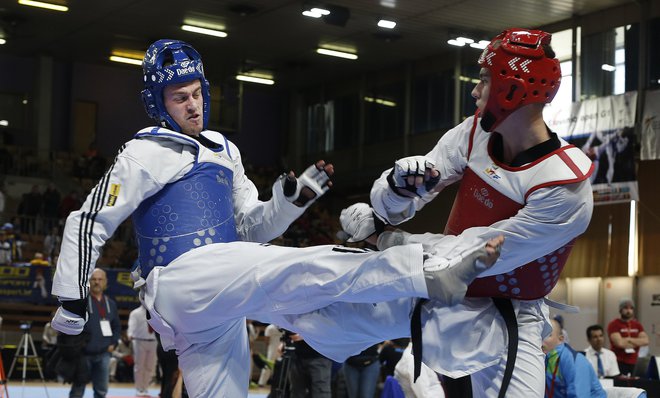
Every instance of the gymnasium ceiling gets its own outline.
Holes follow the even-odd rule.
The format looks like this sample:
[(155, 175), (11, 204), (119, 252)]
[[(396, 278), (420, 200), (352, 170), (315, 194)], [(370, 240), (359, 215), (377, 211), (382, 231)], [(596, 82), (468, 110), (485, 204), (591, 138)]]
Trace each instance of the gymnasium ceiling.
[[(201, 52), (209, 79), (225, 79), (241, 70), (265, 70), (273, 73), (278, 85), (288, 87), (308, 85), (315, 80), (331, 80), (452, 51), (446, 40), (463, 34), (478, 39), (488, 39), (508, 26), (537, 27), (569, 19), (574, 15), (582, 15), (635, 1), (631, 0), (332, 0), (324, 1), (266, 0), (46, 0), (67, 5), (69, 12), (57, 12), (21, 5), (15, 0), (0, 0), (0, 26), (7, 43), (0, 47), (0, 53), (22, 56), (47, 55), (58, 61), (109, 64), (108, 57), (113, 50), (128, 50), (143, 52), (152, 41), (161, 38), (175, 38), (190, 42)], [(182, 31), (180, 26), (189, 19), (208, 25), (223, 26), (228, 36), (219, 38)], [(314, 6), (322, 6), (351, 14), (344, 23), (330, 18), (315, 19), (303, 16), (301, 11)], [(321, 44), (353, 48), (358, 52), (358, 60), (348, 60), (319, 55), (314, 51)], [(392, 31), (377, 27), (376, 22), (381, 18), (397, 21), (397, 25)]]

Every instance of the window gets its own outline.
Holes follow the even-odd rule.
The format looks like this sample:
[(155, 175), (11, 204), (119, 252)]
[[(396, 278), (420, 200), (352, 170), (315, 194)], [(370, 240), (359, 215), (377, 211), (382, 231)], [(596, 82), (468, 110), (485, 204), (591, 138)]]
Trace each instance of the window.
[(366, 143), (392, 139), (403, 136), (404, 126), (404, 85), (402, 81), (369, 88), (363, 99), (365, 102), (365, 127)]
[(412, 105), (412, 133), (421, 133), (429, 131), (433, 131), (452, 126), (453, 122), (454, 90), (453, 70), (440, 71), (440, 72), (428, 75), (416, 77), (413, 82)]
[(359, 129), (358, 118), (359, 103), (357, 94), (343, 96), (323, 103), (318, 103), (308, 106), (307, 129), (307, 149), (309, 153), (327, 152), (356, 145), (358, 141), (358, 133)]

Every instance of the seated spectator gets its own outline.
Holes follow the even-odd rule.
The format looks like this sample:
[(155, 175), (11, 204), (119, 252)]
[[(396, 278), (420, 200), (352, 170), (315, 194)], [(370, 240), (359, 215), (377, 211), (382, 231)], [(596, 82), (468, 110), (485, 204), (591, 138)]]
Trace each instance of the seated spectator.
[(57, 226), (59, 221), (59, 213), (58, 211), (61, 198), (60, 193), (53, 183), (49, 183), (42, 194), (43, 210), (44, 222), (43, 231), (51, 231), (52, 228)]
[(14, 233), (14, 226), (10, 223), (5, 223), (0, 229), (0, 248), (1, 250), (0, 257), (5, 257), (0, 259), (0, 262), (4, 261), (4, 264), (10, 264), (14, 262), (22, 260), (22, 252), (21, 247), (23, 243), (18, 234)]
[(553, 318), (551, 322), (553, 326), (552, 334), (543, 341), (542, 348), (546, 356), (546, 397), (561, 398), (567, 397), (584, 398), (605, 398), (606, 394), (601, 385), (595, 372), (587, 359), (582, 354), (578, 353), (565, 343), (559, 322)]
[(616, 356), (614, 352), (604, 347), (604, 329), (599, 325), (592, 325), (587, 328), (586, 333), (590, 346), (585, 349), (585, 355), (591, 364), (599, 378), (609, 377), (613, 377), (620, 374)]
[(59, 227), (55, 226), (50, 229), (48, 234), (44, 237), (43, 248), (43, 252), (45, 253), (46, 259), (54, 264), (53, 260), (59, 254), (59, 250), (61, 245), (61, 236)]
[(110, 382), (115, 382), (119, 381), (124, 382), (129, 382), (133, 381), (133, 370), (134, 362), (130, 339), (129, 339), (126, 331), (123, 331), (120, 339), (115, 349), (111, 354), (109, 365), (109, 378)]
[(379, 359), (381, 363), (381, 371), (382, 377), (384, 380), (388, 376), (393, 376), (395, 368), (410, 340), (409, 338), (400, 338), (384, 342), (379, 354)]
[(60, 219), (66, 219), (71, 212), (80, 209), (82, 203), (76, 190), (71, 190), (68, 195), (63, 198), (59, 206), (59, 215)]
[(33, 185), (31, 191), (22, 195), (21, 201), (19, 202), (17, 210), (18, 215), (21, 216), (21, 224), (23, 227), (23, 232), (31, 235), (39, 232), (37, 229), (37, 218), (40, 216), (43, 204), (43, 199), (38, 185)]

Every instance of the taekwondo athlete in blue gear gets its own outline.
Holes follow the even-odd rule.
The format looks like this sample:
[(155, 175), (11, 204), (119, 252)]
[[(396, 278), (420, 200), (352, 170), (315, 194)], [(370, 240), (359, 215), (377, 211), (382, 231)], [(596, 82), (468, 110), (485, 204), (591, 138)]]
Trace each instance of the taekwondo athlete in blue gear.
[(83, 207), (68, 218), (53, 293), (59, 297), (62, 304), (54, 316), (53, 327), (63, 333), (80, 334), (87, 318), (86, 299), (89, 293), (89, 277), (103, 245), (122, 221), (132, 215), (139, 248), (139, 254), (136, 286), (144, 285), (146, 278), (154, 266), (164, 266), (191, 249), (215, 243), (243, 240), (266, 242), (280, 235), (317, 198), (331, 187), (329, 178), (334, 168), (321, 161), (309, 168), (298, 178), (291, 172), (277, 180), (273, 187), (273, 199), (267, 202), (258, 201), (256, 186), (245, 176), (239, 149), (219, 133), (206, 130), (209, 118), (210, 92), (199, 53), (189, 44), (175, 40), (157, 40), (146, 52), (143, 64), (144, 89), (141, 94), (146, 111), (160, 126), (142, 129), (122, 148), (108, 171), (88, 197)]

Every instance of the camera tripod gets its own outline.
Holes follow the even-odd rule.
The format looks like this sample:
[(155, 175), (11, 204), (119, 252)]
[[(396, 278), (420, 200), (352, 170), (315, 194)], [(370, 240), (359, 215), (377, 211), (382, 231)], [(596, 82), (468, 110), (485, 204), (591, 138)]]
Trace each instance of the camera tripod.
[(22, 337), (18, 345), (9, 371), (7, 375), (7, 381), (11, 378), (18, 358), (21, 358), (23, 363), (22, 370), (22, 387), (24, 392), (26, 378), (27, 364), (29, 360), (33, 358), (37, 365), (38, 371), (46, 393), (46, 397), (49, 398), (48, 390), (45, 384), (45, 379), (42, 370), (39, 356), (37, 354), (33, 339), (30, 333), (30, 329), (29, 325), (21, 325), (21, 328), (24, 332)]

